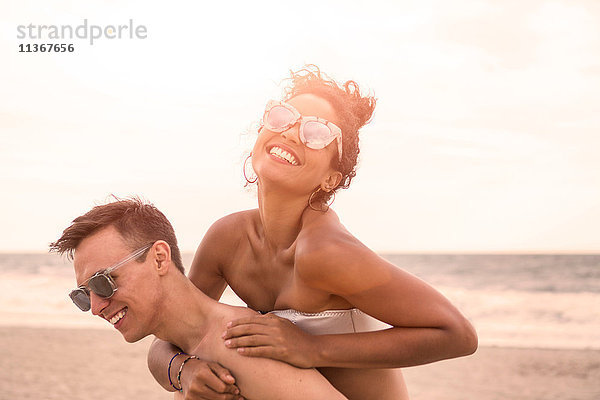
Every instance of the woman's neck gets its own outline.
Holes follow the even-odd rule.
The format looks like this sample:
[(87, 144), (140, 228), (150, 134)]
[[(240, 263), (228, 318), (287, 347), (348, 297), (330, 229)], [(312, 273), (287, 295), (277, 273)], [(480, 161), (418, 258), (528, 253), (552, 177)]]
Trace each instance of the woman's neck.
[(287, 249), (293, 246), (302, 227), (302, 218), (307, 206), (308, 199), (295, 193), (291, 194), (283, 191), (269, 190), (262, 190), (259, 185), (258, 193), (259, 213), (262, 226), (265, 243), (271, 250), (276, 251)]

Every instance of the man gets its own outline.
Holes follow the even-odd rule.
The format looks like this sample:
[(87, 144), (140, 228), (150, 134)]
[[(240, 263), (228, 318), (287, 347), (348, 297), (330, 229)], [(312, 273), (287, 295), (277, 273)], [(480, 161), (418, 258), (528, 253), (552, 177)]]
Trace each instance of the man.
[[(247, 308), (224, 305), (211, 299), (195, 287), (185, 276), (180, 253), (172, 226), (163, 214), (151, 204), (146, 204), (137, 199), (126, 199), (95, 207), (85, 214), (75, 219), (58, 240), (50, 245), (50, 249), (61, 254), (65, 253), (73, 260), (78, 287), (69, 296), (82, 311), (88, 310), (112, 324), (128, 342), (135, 342), (151, 334), (178, 346), (184, 353), (172, 358), (167, 373), (174, 389), (181, 389), (181, 376), (188, 362), (199, 362), (192, 354), (202, 354), (203, 358), (213, 360), (210, 366), (214, 374), (215, 386), (226, 385), (226, 389), (214, 387), (222, 392), (229, 392), (223, 399), (266, 399), (345, 399), (315, 369), (296, 369), (285, 363), (264, 358), (247, 358), (222, 345), (222, 335), (229, 320), (255, 314)], [(184, 398), (179, 392), (175, 398)]]

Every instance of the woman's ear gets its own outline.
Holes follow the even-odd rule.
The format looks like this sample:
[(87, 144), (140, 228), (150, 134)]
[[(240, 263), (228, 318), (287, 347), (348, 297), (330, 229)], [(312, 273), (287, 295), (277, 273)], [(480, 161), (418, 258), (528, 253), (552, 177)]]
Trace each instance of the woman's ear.
[(328, 192), (329, 192), (337, 187), (340, 182), (342, 178), (342, 174), (338, 171), (332, 171), (321, 183), (321, 190)]

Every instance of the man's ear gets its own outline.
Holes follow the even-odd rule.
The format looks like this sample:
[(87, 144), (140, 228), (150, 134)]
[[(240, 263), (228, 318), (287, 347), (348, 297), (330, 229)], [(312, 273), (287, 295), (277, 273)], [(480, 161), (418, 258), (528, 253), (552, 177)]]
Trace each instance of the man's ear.
[(342, 178), (342, 174), (338, 171), (332, 171), (321, 183), (321, 190), (328, 192), (329, 192), (337, 187), (340, 182)]
[(154, 243), (154, 252), (149, 253), (148, 256), (149, 257), (153, 256), (154, 258), (153, 264), (159, 275), (163, 275), (167, 273), (170, 266), (172, 264), (171, 259), (171, 251), (170, 247), (167, 242), (161, 240)]

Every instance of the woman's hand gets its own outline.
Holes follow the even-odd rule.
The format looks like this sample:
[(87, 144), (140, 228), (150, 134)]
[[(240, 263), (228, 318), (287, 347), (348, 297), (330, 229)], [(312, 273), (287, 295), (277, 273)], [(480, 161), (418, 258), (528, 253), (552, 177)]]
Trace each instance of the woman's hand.
[(199, 359), (193, 359), (188, 361), (183, 369), (181, 377), (181, 383), (183, 391), (183, 396), (185, 400), (243, 400), (239, 390), (235, 384), (235, 380), (229, 371), (218, 363), (214, 362), (209, 362)]
[(315, 336), (306, 333), (288, 320), (270, 314), (268, 315), (258, 315), (234, 320), (228, 323), (227, 329), (222, 336), (228, 348), (237, 349), (238, 353), (245, 356), (269, 358), (282, 361), (301, 368), (309, 368), (314, 367), (315, 351)]

